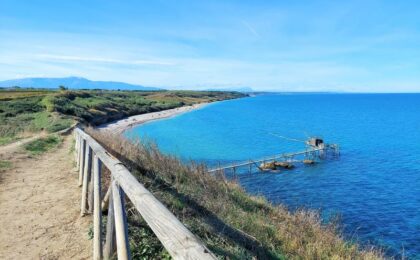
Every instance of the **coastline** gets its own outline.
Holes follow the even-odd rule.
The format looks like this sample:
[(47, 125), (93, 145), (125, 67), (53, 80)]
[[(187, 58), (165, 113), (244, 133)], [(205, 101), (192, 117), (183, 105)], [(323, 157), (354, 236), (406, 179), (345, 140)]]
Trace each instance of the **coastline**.
[(169, 118), (188, 112), (199, 109), (209, 104), (210, 103), (201, 103), (188, 106), (184, 106), (176, 108), (154, 112), (137, 115), (132, 116), (121, 119), (100, 125), (95, 128), (101, 131), (111, 131), (115, 133), (121, 134), (125, 131), (135, 126), (147, 123), (153, 121), (161, 119), (165, 119)]

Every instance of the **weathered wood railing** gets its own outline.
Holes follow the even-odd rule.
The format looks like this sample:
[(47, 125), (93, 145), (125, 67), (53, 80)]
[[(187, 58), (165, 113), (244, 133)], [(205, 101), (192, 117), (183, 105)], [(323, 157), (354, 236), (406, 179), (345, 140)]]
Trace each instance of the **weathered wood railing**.
[[(93, 214), (93, 259), (109, 259), (116, 252), (119, 259), (130, 259), (130, 252), (128, 240), (126, 215), (124, 203), (125, 197), (129, 199), (172, 257), (176, 259), (215, 259), (214, 255), (157, 199), (141, 184), (137, 180), (122, 163), (111, 155), (97, 142), (80, 128), (75, 128), (75, 158), (79, 172), (78, 184), (82, 187), (81, 206), (81, 215)], [(102, 197), (101, 190), (101, 170), (103, 164), (111, 173), (111, 182), (106, 195)], [(106, 238), (102, 239), (102, 209), (108, 207), (106, 234)]]

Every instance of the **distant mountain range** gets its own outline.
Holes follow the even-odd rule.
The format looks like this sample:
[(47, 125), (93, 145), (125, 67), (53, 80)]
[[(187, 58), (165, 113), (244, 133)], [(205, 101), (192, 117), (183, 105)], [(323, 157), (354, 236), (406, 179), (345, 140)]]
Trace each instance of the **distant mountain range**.
[(238, 92), (247, 93), (254, 92), (254, 90), (250, 87), (233, 87), (229, 88), (217, 88), (205, 89), (208, 91), (234, 91)]
[(17, 86), (23, 88), (57, 88), (61, 85), (70, 89), (95, 89), (118, 90), (116, 89), (125, 90), (146, 90), (150, 91), (163, 90), (160, 88), (148, 87), (120, 82), (106, 81), (92, 81), (84, 78), (78, 77), (67, 77), (63, 78), (28, 78), (16, 79), (12, 80), (0, 81), (0, 87), (13, 87)]

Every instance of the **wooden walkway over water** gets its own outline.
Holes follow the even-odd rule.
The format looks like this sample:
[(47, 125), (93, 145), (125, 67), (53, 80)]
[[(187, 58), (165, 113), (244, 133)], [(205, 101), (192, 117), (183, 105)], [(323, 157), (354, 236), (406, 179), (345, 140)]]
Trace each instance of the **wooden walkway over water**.
[[(290, 163), (294, 163), (303, 162), (305, 158), (309, 157), (314, 158), (317, 156), (321, 158), (325, 157), (330, 151), (335, 155), (339, 155), (338, 145), (328, 145), (322, 148), (313, 148), (302, 151), (297, 152), (280, 154), (262, 158), (234, 163), (228, 165), (220, 166), (213, 168), (208, 171), (209, 173), (213, 173), (227, 170), (231, 169), (234, 173), (237, 168), (244, 167), (248, 167), (250, 172), (252, 172), (252, 167), (255, 166), (261, 170), (260, 166), (257, 164), (264, 164), (277, 161)], [(300, 156), (304, 156), (304, 158), (298, 159), (294, 159)]]

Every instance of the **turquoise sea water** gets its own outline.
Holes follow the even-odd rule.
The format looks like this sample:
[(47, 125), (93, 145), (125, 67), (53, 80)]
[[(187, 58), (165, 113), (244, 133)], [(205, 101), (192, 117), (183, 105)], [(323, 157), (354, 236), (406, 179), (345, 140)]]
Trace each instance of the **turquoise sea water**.
[(346, 236), (350, 239), (356, 238), (364, 245), (378, 245), (384, 247), (388, 255), (399, 257), (403, 254), (414, 259), (420, 259), (420, 94), (296, 94), (282, 95), (266, 95), (216, 103), (201, 109), (166, 120), (157, 121), (131, 129), (125, 134), (133, 138), (140, 136), (154, 139), (164, 152), (176, 154), (185, 160), (192, 159), (206, 162), (211, 165), (218, 163), (222, 164), (281, 153), (302, 150), (303, 144), (280, 139), (268, 133), (272, 132), (293, 138), (304, 139), (308, 136), (321, 135), (326, 142), (341, 144), (341, 156), (339, 160), (326, 161), (314, 166), (299, 166), (295, 169), (274, 174), (261, 173), (247, 174), (239, 174), (239, 182), (250, 193), (263, 195), (273, 202), (286, 204), (291, 210), (301, 207), (320, 209), (327, 220), (330, 215), (339, 215)]

